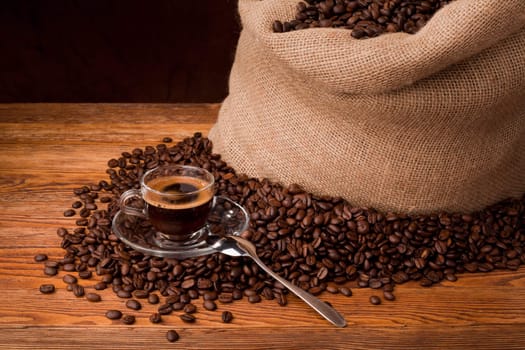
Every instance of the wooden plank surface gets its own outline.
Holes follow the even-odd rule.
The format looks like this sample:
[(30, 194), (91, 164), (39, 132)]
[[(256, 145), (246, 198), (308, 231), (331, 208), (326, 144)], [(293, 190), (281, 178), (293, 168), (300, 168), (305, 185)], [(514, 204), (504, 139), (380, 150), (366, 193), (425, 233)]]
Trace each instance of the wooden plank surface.
[[(295, 297), (290, 297), (288, 306), (282, 308), (273, 300), (254, 305), (244, 300), (227, 305), (220, 305), (217, 311), (198, 311), (198, 322), (190, 325), (184, 324), (174, 315), (165, 317), (163, 323), (153, 326), (147, 318), (157, 307), (143, 303), (144, 308), (137, 312), (137, 324), (126, 326), (103, 317), (107, 309), (124, 309), (123, 302), (109, 290), (101, 291), (103, 301), (94, 305), (67, 292), (61, 278), (65, 272), (53, 277), (44, 276), (41, 264), (33, 261), (34, 254), (46, 252), (52, 260), (64, 256), (55, 230), (61, 226), (74, 227), (74, 218), (65, 218), (62, 214), (75, 199), (71, 189), (107, 178), (105, 171), (108, 160), (134, 148), (158, 144), (166, 135), (178, 140), (200, 131), (206, 135), (217, 115), (219, 105), (195, 105), (7, 104), (0, 106), (0, 291), (2, 298), (0, 305), (0, 349), (60, 349), (77, 348), (148, 349), (152, 348), (199, 349), (402, 349), (412, 348), (445, 349), (525, 349), (525, 269), (461, 275), (457, 282), (444, 282), (431, 288), (424, 288), (413, 282), (396, 287), (396, 301), (374, 306), (367, 301), (371, 294), (379, 294), (369, 289), (353, 288), (354, 295), (349, 298), (339, 295), (322, 294), (320, 298), (329, 302), (346, 316), (348, 327), (341, 329), (334, 328)], [(44, 295), (37, 290), (42, 283), (54, 283), (58, 290), (54, 294)], [(168, 329), (176, 329), (181, 337), (177, 343), (168, 343), (164, 336)], [(236, 317), (231, 324), (221, 323), (219, 311), (230, 310)], [(89, 291), (96, 282), (94, 278), (86, 286)]]

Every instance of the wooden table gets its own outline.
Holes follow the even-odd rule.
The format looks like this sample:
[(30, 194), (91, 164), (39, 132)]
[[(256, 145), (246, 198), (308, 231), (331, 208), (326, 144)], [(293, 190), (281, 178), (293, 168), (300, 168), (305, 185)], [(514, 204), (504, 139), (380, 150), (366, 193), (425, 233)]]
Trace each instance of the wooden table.
[[(196, 324), (185, 325), (175, 316), (167, 317), (162, 324), (152, 325), (147, 318), (156, 308), (146, 303), (135, 325), (127, 326), (108, 320), (104, 315), (109, 308), (124, 309), (123, 302), (110, 289), (101, 292), (103, 302), (96, 304), (77, 298), (67, 291), (62, 280), (63, 272), (54, 277), (44, 276), (41, 263), (33, 262), (36, 253), (47, 253), (52, 260), (64, 257), (56, 231), (59, 226), (74, 227), (74, 218), (67, 218), (62, 215), (74, 199), (72, 189), (107, 178), (105, 171), (108, 160), (134, 148), (158, 144), (166, 135), (178, 140), (201, 130), (205, 135), (218, 115), (219, 105), (69, 104), (3, 104), (0, 110), (0, 349), (59, 349), (71, 347), (78, 349), (102, 348), (135, 349), (172, 348), (185, 349), (399, 349), (416, 348), (439, 349), (525, 349), (525, 270), (462, 275), (456, 283), (446, 282), (431, 288), (424, 288), (413, 282), (396, 288), (396, 301), (374, 306), (367, 301), (373, 290), (353, 288), (354, 294), (351, 298), (324, 294), (319, 297), (329, 301), (345, 315), (349, 325), (343, 329), (334, 328), (295, 297), (290, 297), (288, 306), (282, 309), (273, 300), (254, 305), (243, 300), (218, 309), (231, 311), (236, 317), (230, 325), (220, 322), (220, 312), (200, 312)], [(54, 294), (44, 295), (39, 292), (39, 285), (53, 282), (58, 289)], [(168, 329), (176, 329), (181, 337), (177, 343), (168, 343), (164, 336)]]

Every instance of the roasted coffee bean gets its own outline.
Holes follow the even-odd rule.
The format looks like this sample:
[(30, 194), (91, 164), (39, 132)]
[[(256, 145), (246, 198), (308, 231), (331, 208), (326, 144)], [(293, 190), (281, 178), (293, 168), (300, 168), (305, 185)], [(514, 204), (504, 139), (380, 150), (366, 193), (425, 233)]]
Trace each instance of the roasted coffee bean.
[(261, 297), (257, 294), (253, 295), (251, 295), (248, 297), (248, 301), (251, 303), (257, 303), (261, 302)]
[(164, 137), (162, 140), (162, 142), (166, 143), (170, 143), (174, 141), (173, 140), (171, 137)]
[(149, 297), (149, 292), (144, 290), (136, 290), (133, 294), (134, 297), (140, 299), (145, 299)]
[(381, 299), (377, 296), (374, 295), (369, 298), (370, 303), (374, 305), (378, 305), (381, 304)]
[(54, 292), (55, 290), (55, 286), (52, 284), (42, 284), (39, 288), (39, 289), (42, 294), (50, 294)]
[(91, 302), (100, 302), (102, 300), (100, 295), (96, 293), (88, 293), (85, 295), (87, 300)]
[(108, 319), (113, 320), (117, 320), (122, 318), (122, 312), (118, 310), (108, 310), (105, 315)]
[(339, 290), (340, 293), (347, 297), (353, 296), (352, 295), (352, 290), (349, 288), (344, 287), (340, 287)]
[(168, 330), (166, 334), (166, 337), (169, 342), (176, 342), (179, 338), (179, 334), (174, 330)]
[(211, 311), (216, 310), (217, 306), (215, 302), (211, 300), (205, 300), (203, 303), (203, 307), (207, 310)]
[(383, 293), (384, 299), (390, 301), (394, 301), (395, 299), (395, 297), (393, 293), (389, 291), (384, 291)]
[(278, 20), (274, 21), (272, 25), (273, 32), (279, 33), (315, 27), (338, 27), (352, 30), (351, 34), (354, 38), (375, 37), (384, 31), (391, 32), (403, 31), (412, 35), (423, 27), (436, 11), (454, 0), (438, 0), (433, 3), (427, 0), (386, 2), (382, 0), (368, 0), (337, 2), (333, 0), (319, 0), (311, 1), (307, 0), (309, 6), (299, 2), (294, 19), (284, 23)]
[(42, 262), (47, 260), (48, 258), (49, 257), (45, 254), (38, 254), (34, 256), (34, 261), (37, 262)]
[(58, 273), (58, 269), (53, 267), (47, 267), (47, 265), (44, 269), (44, 274), (48, 275), (49, 276), (53, 276), (57, 274)]
[(148, 297), (148, 303), (153, 304), (158, 304), (160, 300), (157, 294), (149, 294)]
[(162, 315), (167, 315), (172, 313), (174, 309), (172, 305), (165, 303), (167, 304), (163, 304), (158, 307), (158, 313)]
[(63, 279), (64, 283), (68, 284), (72, 284), (77, 283), (77, 278), (74, 276), (70, 274), (67, 274), (63, 276)]
[(92, 272), (89, 270), (83, 270), (85, 271), (80, 271), (78, 274), (79, 278), (84, 279), (90, 279), (92, 276)]
[(140, 302), (134, 299), (129, 299), (131, 300), (127, 300), (125, 305), (126, 305), (127, 308), (138, 311), (139, 310), (143, 307), (142, 306)]
[(156, 324), (162, 322), (162, 316), (158, 313), (154, 313), (150, 315), (149, 320), (151, 323)]
[(218, 301), (221, 303), (225, 304), (233, 302), (233, 294), (231, 293), (221, 293), (218, 297)]
[(122, 320), (123, 323), (127, 325), (131, 325), (135, 323), (136, 319), (135, 316), (131, 315), (123, 315), (121, 320)]
[(130, 291), (122, 289), (119, 289), (116, 294), (120, 298), (130, 298), (132, 297), (132, 293)]
[(181, 320), (186, 323), (193, 323), (197, 320), (196, 319), (192, 314), (182, 314), (180, 317)]
[[(198, 310), (197, 309), (195, 305), (190, 303), (191, 304), (186, 304), (183, 309), (184, 312), (190, 314), (194, 313)], [(211, 301), (204, 301), (205, 304), (209, 302), (210, 303), (214, 303)]]
[[(110, 285), (115, 293), (122, 297), (148, 298), (148, 302), (158, 303), (161, 295), (169, 306), (160, 306), (161, 313), (182, 309), (199, 298), (224, 304), (247, 297), (252, 302), (275, 299), (282, 306), (287, 304), (287, 290), (267, 275), (251, 260), (230, 257), (219, 254), (178, 261), (172, 259), (147, 256), (126, 247), (111, 230), (111, 223), (119, 209), (118, 200), (121, 193), (131, 188), (139, 188), (140, 177), (149, 169), (163, 163), (193, 164), (204, 167), (216, 175), (217, 195), (226, 196), (242, 204), (250, 215), (250, 227), (241, 235), (255, 244), (260, 258), (275, 271), (304, 289), (317, 293), (326, 291), (350, 296), (353, 292), (346, 286), (349, 281), (362, 287), (381, 288), (386, 301), (396, 285), (414, 280), (429, 287), (445, 279), (453, 281), (464, 272), (490, 271), (494, 269), (514, 270), (522, 266), (525, 247), (525, 238), (521, 223), (525, 213), (525, 197), (506, 200), (472, 214), (441, 213), (434, 215), (415, 215), (399, 213), (382, 213), (370, 208), (355, 207), (341, 198), (313, 195), (294, 185), (286, 187), (266, 179), (258, 179), (235, 173), (217, 154), (213, 154), (211, 142), (199, 134), (168, 146), (151, 146), (122, 153), (107, 171), (110, 180), (79, 187), (74, 191), (83, 205), (75, 210), (82, 211), (87, 225), (73, 229), (59, 228), (56, 233), (62, 240), (60, 245), (64, 252), (64, 258), (58, 261), (44, 261), (45, 274), (54, 275), (60, 270), (76, 271), (81, 278), (91, 272), (97, 291)], [(373, 26), (382, 17), (386, 18), (383, 27), (387, 29), (392, 14), (382, 13), (393, 9), (373, 6), (356, 18), (337, 19), (333, 7), (344, 3), (337, 0), (330, 5), (330, 15), (315, 20), (329, 19), (337, 27), (338, 21), (355, 22), (353, 27), (365, 31), (367, 36), (379, 34)], [(127, 222), (137, 235), (144, 234), (150, 229), (147, 222), (137, 217)], [(68, 285), (74, 293), (84, 289), (76, 283)], [(352, 6), (365, 6), (352, 1), (346, 3), (347, 15)], [(373, 22), (366, 26), (356, 23), (364, 20)], [(283, 22), (283, 30), (291, 25)], [(372, 6), (376, 1), (372, 0), (367, 3)], [(404, 30), (401, 24), (397, 30)]]
[(230, 323), (233, 319), (233, 314), (229, 311), (223, 311), (221, 315), (221, 318), (224, 323)]
[(63, 215), (66, 217), (71, 217), (75, 215), (76, 214), (75, 210), (71, 209), (68, 209), (64, 211)]
[(85, 290), (83, 286), (77, 284), (73, 284), (75, 285), (72, 285), (72, 290), (73, 294), (77, 297), (83, 297), (85, 294)]

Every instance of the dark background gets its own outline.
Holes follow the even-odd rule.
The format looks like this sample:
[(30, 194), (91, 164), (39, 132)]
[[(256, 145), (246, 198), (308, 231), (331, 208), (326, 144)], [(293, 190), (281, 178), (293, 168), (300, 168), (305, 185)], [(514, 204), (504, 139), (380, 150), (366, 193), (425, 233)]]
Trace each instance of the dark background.
[(32, 0), (0, 0), (0, 102), (220, 102), (227, 94), (228, 78), (240, 30), (236, 0)]

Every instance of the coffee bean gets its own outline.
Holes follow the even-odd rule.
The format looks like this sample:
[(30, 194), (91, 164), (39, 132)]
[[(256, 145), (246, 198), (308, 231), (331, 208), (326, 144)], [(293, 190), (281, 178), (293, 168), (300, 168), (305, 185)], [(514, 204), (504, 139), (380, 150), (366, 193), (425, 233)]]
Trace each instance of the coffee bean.
[(162, 140), (162, 142), (166, 143), (170, 143), (174, 141), (173, 140), (171, 137), (164, 137)]
[(106, 313), (106, 317), (111, 320), (117, 320), (121, 318), (122, 318), (122, 312), (118, 310), (108, 310)]
[(57, 274), (58, 272), (57, 268), (51, 267), (47, 267), (47, 265), (44, 269), (44, 274), (45, 274), (49, 276), (53, 276)]
[(45, 254), (38, 254), (34, 256), (34, 261), (37, 262), (42, 262), (47, 260), (48, 258), (49, 257)]
[(88, 293), (85, 295), (87, 300), (91, 302), (100, 302), (101, 300), (101, 296), (99, 294), (95, 293)]
[(214, 301), (210, 300), (205, 300), (203, 303), (203, 307), (207, 310), (212, 311), (216, 309), (217, 307), (216, 303)]
[[(101, 290), (110, 285), (118, 296), (126, 298), (147, 298), (148, 302), (158, 304), (163, 296), (167, 305), (160, 305), (158, 314), (191, 308), (196, 298), (226, 304), (247, 297), (251, 303), (274, 299), (281, 306), (287, 305), (287, 293), (283, 285), (275, 282), (250, 260), (214, 255), (178, 261), (172, 259), (147, 256), (126, 247), (111, 230), (111, 223), (119, 208), (117, 204), (120, 194), (130, 188), (139, 188), (139, 181), (144, 172), (161, 163), (196, 164), (212, 171), (216, 177), (217, 194), (229, 197), (244, 205), (250, 216), (250, 228), (241, 235), (256, 244), (258, 254), (265, 263), (299, 286), (317, 294), (325, 291), (351, 296), (352, 292), (346, 285), (351, 282), (362, 287), (381, 288), (386, 301), (396, 285), (414, 280), (429, 287), (444, 279), (454, 280), (464, 272), (490, 271), (494, 269), (516, 270), (522, 265), (525, 237), (519, 221), (524, 215), (525, 198), (505, 200), (474, 214), (411, 215), (400, 213), (382, 213), (370, 208), (354, 207), (342, 199), (308, 193), (298, 186), (285, 187), (266, 179), (257, 179), (236, 173), (212, 151), (211, 142), (199, 134), (169, 146), (151, 146), (122, 153), (122, 157), (115, 158), (107, 172), (109, 179), (74, 189), (83, 205), (73, 210), (83, 211), (79, 223), (88, 224), (69, 231), (66, 227), (57, 229), (65, 255), (58, 261), (44, 260), (44, 273), (53, 276), (61, 270), (78, 272), (78, 278), (87, 277), (91, 271), (95, 290)], [(363, 30), (367, 36), (380, 35), (373, 23), (383, 21), (382, 26), (388, 28), (393, 9), (373, 6), (360, 16), (337, 19), (332, 8), (344, 2), (336, 1), (329, 5), (329, 15), (314, 20), (330, 19), (334, 27), (339, 26), (338, 21), (354, 24), (354, 29)], [(133, 234), (144, 235), (150, 228), (144, 220), (132, 217)], [(84, 296), (84, 288), (76, 283), (68, 285), (72, 291)], [(346, 4), (346, 15), (352, 6), (365, 6), (352, 0)], [(283, 32), (299, 24), (283, 22)], [(417, 20), (408, 17), (416, 28)], [(373, 0), (367, 5), (380, 4)], [(401, 23), (396, 30), (404, 30)]]
[(390, 301), (394, 301), (395, 299), (395, 297), (393, 293), (388, 291), (384, 291), (383, 293), (384, 299)]
[(139, 310), (140, 310), (142, 306), (140, 302), (134, 299), (129, 299), (131, 300), (127, 300), (125, 305), (126, 305), (127, 308), (138, 311)]
[(170, 304), (166, 304), (168, 303), (164, 304), (163, 304), (158, 307), (158, 313), (162, 315), (166, 315), (171, 314), (174, 310), (173, 306)]
[(63, 215), (66, 217), (71, 217), (75, 215), (76, 214), (75, 210), (71, 209), (68, 209), (64, 211)]
[(351, 295), (353, 294), (351, 289), (344, 287), (340, 287), (339, 290), (340, 293), (347, 297), (353, 296)]
[(176, 342), (179, 338), (179, 337), (178, 333), (174, 330), (168, 330), (166, 334), (166, 337), (169, 342)]
[(149, 294), (148, 297), (148, 303), (153, 304), (158, 304), (160, 300), (157, 294)]
[(370, 303), (374, 305), (378, 305), (381, 304), (381, 299), (377, 296), (374, 295), (369, 298)]
[(180, 317), (181, 320), (186, 323), (193, 323), (197, 320), (196, 319), (193, 315), (189, 314), (182, 314)]
[(54, 292), (55, 290), (55, 286), (52, 284), (42, 284), (39, 288), (39, 289), (42, 294), (50, 294)]
[(73, 294), (77, 297), (83, 297), (85, 294), (85, 290), (83, 286), (76, 284), (72, 285), (70, 286), (72, 286), (72, 290)]
[(229, 311), (223, 311), (221, 315), (221, 318), (224, 323), (230, 323), (233, 319), (233, 314)]
[(162, 322), (162, 316), (158, 313), (154, 313), (150, 315), (149, 320), (151, 323), (156, 324)]
[(83, 270), (85, 271), (80, 271), (78, 274), (79, 278), (84, 279), (90, 279), (92, 276), (92, 272), (89, 270)]
[(95, 290), (103, 290), (107, 288), (107, 284), (103, 282), (99, 282), (95, 284), (94, 287)]
[(127, 325), (130, 325), (134, 324), (136, 320), (135, 316), (131, 315), (123, 315), (122, 318), (122, 322)]
[(138, 290), (133, 293), (133, 295), (134, 297), (140, 299), (145, 299), (149, 297), (149, 292), (144, 290)]
[(117, 296), (120, 298), (130, 298), (132, 297), (132, 293), (131, 292), (126, 290), (121, 289), (117, 291)]
[(417, 32), (430, 18), (437, 10), (453, 0), (440, 0), (433, 6), (429, 1), (417, 1), (418, 6), (414, 6), (412, 2), (385, 2), (381, 0), (335, 2), (331, 0), (316, 0), (314, 1), (307, 1), (310, 6), (300, 3), (296, 8), (295, 18), (289, 22), (274, 21), (272, 25), (273, 32), (279, 33), (315, 27), (338, 27), (352, 30), (351, 35), (356, 38), (377, 36), (383, 32), (383, 26), (386, 26), (386, 32), (396, 32), (402, 30), (411, 34)]
[[(186, 304), (183, 309), (184, 312), (190, 314), (195, 313), (197, 309), (195, 305), (190, 303), (191, 304)], [(210, 303), (214, 303), (211, 301), (205, 301), (205, 304), (209, 302)]]
[(251, 295), (248, 297), (248, 301), (251, 303), (257, 303), (261, 302), (261, 297), (257, 294), (253, 295)]
[(77, 282), (77, 278), (75, 276), (68, 274), (67, 274), (63, 276), (63, 279), (64, 283), (69, 284), (73, 284)]

